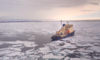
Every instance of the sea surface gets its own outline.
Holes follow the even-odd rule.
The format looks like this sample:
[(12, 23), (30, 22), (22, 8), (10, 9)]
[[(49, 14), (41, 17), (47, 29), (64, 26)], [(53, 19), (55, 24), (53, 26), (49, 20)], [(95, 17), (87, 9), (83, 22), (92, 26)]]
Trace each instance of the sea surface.
[[(73, 24), (74, 26), (75, 31), (75, 35), (71, 37), (66, 38), (61, 40), (55, 41), (51, 41), (51, 36), (55, 34), (55, 32), (59, 30), (61, 27), (61, 23), (59, 22), (12, 22), (0, 23), (0, 60), (48, 60), (46, 59), (51, 60), (100, 60), (100, 21), (71, 21), (73, 22), (69, 22), (69, 24)], [(65, 23), (67, 22), (62, 22)]]

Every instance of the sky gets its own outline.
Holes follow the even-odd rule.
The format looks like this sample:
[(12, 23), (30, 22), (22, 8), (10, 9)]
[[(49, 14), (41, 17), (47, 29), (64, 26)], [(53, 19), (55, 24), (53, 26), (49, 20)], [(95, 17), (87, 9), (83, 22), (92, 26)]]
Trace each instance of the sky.
[(51, 20), (49, 19), (56, 20), (62, 20), (60, 19), (65, 20), (83, 20), (87, 19), (86, 20), (88, 19), (93, 20), (100, 19), (100, 0), (0, 0), (0, 19), (34, 19), (32, 20), (36, 19), (40, 19), (41, 20), (46, 19)]

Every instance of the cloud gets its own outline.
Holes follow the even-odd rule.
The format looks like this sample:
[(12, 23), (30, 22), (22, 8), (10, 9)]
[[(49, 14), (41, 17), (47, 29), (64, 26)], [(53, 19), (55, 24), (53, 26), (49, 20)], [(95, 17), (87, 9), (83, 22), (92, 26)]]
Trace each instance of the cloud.
[(41, 8), (39, 9), (44, 8), (50, 8), (63, 7), (74, 7), (83, 5), (87, 4), (88, 0), (0, 0), (0, 10), (7, 10), (5, 9), (10, 10), (12, 10), (10, 9), (14, 10), (18, 9), (19, 7), (19, 9), (27, 7), (25, 8), (34, 8), (34, 9), (38, 8), (36, 9)]
[[(87, 4), (88, 0), (30, 0), (29, 2), (33, 7), (46, 8), (51, 8), (64, 7), (74, 7), (83, 5)], [(34, 2), (35, 2), (35, 3), (34, 4)]]
[(99, 5), (98, 1), (100, 1), (100, 0), (0, 0), (0, 11), (15, 11), (26, 10), (31, 9), (29, 10), (34, 10), (34, 11), (38, 9), (38, 10), (41, 9), (48, 9), (61, 8), (68, 8), (81, 6), (89, 4), (95, 5)]
[(82, 10), (80, 11), (87, 12), (92, 12), (96, 10)]
[(98, 5), (100, 4), (96, 2), (92, 2), (90, 4), (94, 5)]
[(94, 5), (100, 5), (100, 0), (89, 0), (89, 4)]
[(96, 20), (94, 19), (100, 19), (100, 11), (99, 13), (100, 9), (99, 11), (93, 13), (80, 15), (78, 16), (74, 16), (73, 18), (77, 19), (75, 20), (79, 19), (82, 20), (87, 19), (91, 20), (90, 19), (94, 20), (92, 19)]
[(100, 0), (0, 0), (0, 17), (4, 16), (2, 17), (15, 18), (19, 18), (32, 19), (36, 19), (40, 18), (41, 19), (48, 19), (53, 18), (53, 19), (58, 17), (60, 16), (64, 17), (63, 16), (65, 17), (68, 16), (81, 15), (89, 12), (93, 13), (91, 12), (95, 12), (100, 9), (99, 6), (100, 8), (100, 2), (99, 4)]

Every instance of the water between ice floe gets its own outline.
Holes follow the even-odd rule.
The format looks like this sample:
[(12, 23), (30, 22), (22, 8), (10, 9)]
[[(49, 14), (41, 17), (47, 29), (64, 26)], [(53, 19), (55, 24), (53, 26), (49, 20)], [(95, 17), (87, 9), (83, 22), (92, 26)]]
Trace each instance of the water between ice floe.
[[(50, 37), (58, 30), (62, 27), (61, 26), (60, 22), (27, 22), (21, 23), (23, 22), (15, 23), (0, 23), (0, 60), (44, 60), (49, 59), (54, 60), (81, 60), (100, 60), (100, 26), (100, 21), (81, 21), (77, 22), (69, 22), (72, 23), (74, 25), (75, 31), (75, 36), (63, 39), (62, 41), (58, 40), (58, 41), (51, 42), (51, 41)], [(65, 23), (64, 21), (63, 23)]]

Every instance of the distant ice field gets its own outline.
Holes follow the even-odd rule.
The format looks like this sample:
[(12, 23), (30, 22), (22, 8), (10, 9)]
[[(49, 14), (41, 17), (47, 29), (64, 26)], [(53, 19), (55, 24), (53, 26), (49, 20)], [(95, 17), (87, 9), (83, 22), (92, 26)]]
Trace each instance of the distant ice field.
[[(51, 36), (55, 34), (55, 32), (59, 30), (61, 27), (61, 23), (59, 22), (20, 22), (4, 23), (0, 23), (0, 60), (44, 60), (48, 59), (55, 60), (69, 60), (67, 59), (74, 60), (93, 60), (99, 60), (100, 58), (100, 21), (77, 21), (75, 22), (69, 22), (69, 24), (73, 24), (74, 26), (75, 32), (75, 36), (66, 38), (61, 41), (60, 40), (56, 41), (51, 41)], [(67, 22), (62, 22), (65, 23)], [(58, 57), (60, 58), (57, 58)]]

